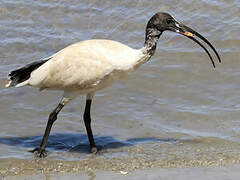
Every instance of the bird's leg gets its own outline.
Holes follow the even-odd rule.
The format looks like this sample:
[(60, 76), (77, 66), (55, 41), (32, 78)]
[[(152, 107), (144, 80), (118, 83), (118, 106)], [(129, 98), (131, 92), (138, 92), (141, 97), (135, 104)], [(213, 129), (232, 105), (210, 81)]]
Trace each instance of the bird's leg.
[(97, 149), (95, 145), (94, 139), (91, 127), (91, 117), (90, 112), (92, 99), (88, 99), (87, 98), (86, 103), (84, 114), (84, 121), (87, 132), (88, 138), (89, 140), (91, 153), (95, 153), (93, 154), (97, 153)]
[(36, 152), (36, 154), (37, 156), (43, 158), (41, 157), (46, 157), (47, 155), (47, 153), (45, 149), (48, 138), (53, 124), (57, 119), (57, 116), (58, 114), (64, 106), (67, 101), (66, 102), (66, 98), (63, 98), (61, 102), (58, 105), (50, 114), (48, 120), (47, 126), (45, 130), (45, 131), (40, 147), (33, 149), (35, 150), (29, 151), (32, 152)]

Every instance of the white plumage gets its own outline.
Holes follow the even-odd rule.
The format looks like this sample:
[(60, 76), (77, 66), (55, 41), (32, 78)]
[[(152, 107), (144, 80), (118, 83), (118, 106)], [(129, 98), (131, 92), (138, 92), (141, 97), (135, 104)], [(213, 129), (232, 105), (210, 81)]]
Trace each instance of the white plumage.
[(30, 77), (24, 85), (28, 85), (41, 88), (41, 90), (46, 89), (51, 89), (69, 91), (73, 91), (79, 93), (87, 93), (96, 91), (105, 87), (129, 72), (134, 70), (138, 65), (146, 60), (147, 56), (140, 50), (133, 49), (127, 46), (117, 42), (109, 40), (87, 40), (69, 46), (51, 56), (50, 60), (45, 63), (37, 69), (32, 72)]

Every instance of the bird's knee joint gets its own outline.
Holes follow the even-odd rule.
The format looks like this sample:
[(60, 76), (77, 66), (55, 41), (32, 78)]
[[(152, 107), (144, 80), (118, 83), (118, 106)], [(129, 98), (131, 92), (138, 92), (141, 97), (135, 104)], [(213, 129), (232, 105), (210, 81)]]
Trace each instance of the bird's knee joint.
[(57, 117), (57, 114), (54, 112), (52, 112), (49, 116), (49, 121), (52, 122), (56, 121)]

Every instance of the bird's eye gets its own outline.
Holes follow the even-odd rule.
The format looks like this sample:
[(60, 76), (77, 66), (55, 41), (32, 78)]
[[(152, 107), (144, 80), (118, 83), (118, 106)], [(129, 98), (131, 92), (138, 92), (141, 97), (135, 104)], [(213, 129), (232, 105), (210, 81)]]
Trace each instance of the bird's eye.
[(166, 22), (168, 25), (172, 23), (173, 21), (171, 19), (167, 19), (169, 20), (166, 20)]

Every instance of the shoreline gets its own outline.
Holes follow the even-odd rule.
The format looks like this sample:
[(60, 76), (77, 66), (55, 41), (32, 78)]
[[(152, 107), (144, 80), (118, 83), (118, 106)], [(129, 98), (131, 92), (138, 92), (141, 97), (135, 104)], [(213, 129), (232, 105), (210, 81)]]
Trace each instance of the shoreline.
[[(96, 155), (74, 152), (54, 152), (49, 153), (48, 157), (43, 159), (36, 158), (30, 154), (27, 159), (9, 158), (4, 158), (0, 159), (0, 176), (25, 175), (47, 174), (58, 173), (71, 173), (104, 171), (120, 172), (129, 173), (137, 171), (144, 171), (145, 169), (166, 168), (212, 168), (216, 167), (240, 165), (240, 158), (238, 148), (239, 150), (240, 143), (227, 141), (225, 140), (214, 138), (205, 138), (207, 139), (184, 140), (178, 141), (174, 143), (165, 143), (157, 145), (154, 143), (139, 144), (139, 145), (123, 147), (116, 149), (103, 149)], [(69, 161), (70, 157), (74, 157), (75, 158)]]
[(94, 171), (90, 169), (87, 171), (83, 171), (72, 173), (67, 172), (63, 173), (40, 173), (32, 175), (27, 175), (5, 176), (0, 176), (0, 180), (11, 180), (32, 179), (39, 180), (43, 179), (50, 180), (58, 179), (59, 180), (70, 179), (74, 180), (83, 179), (93, 180), (96, 179), (101, 180), (110, 179), (121, 180), (144, 179), (160, 179), (169, 180), (174, 178), (176, 180), (184, 180), (190, 178), (196, 180), (203, 180), (201, 179), (213, 180), (217, 179), (226, 180), (224, 179), (238, 180), (240, 176), (240, 165), (230, 165), (232, 166), (214, 167), (205, 167), (183, 168), (155, 168), (139, 170), (134, 171), (130, 172), (118, 171)]
[(35, 176), (39, 174), (59, 174), (72, 173), (74, 174), (82, 172), (89, 174), (95, 174), (95, 172), (111, 172), (118, 173), (122, 175), (129, 174), (139, 171), (144, 171), (154, 169), (200, 169), (204, 168), (209, 169), (223, 167), (227, 167), (238, 166), (240, 170), (240, 157), (236, 160), (233, 156), (232, 158), (208, 159), (190, 159), (175, 157), (170, 160), (169, 159), (163, 160), (156, 160), (152, 162), (147, 161), (142, 158), (117, 158), (107, 159), (96, 157), (91, 157), (93, 158), (77, 161), (66, 161), (43, 159), (35, 159), (31, 161), (24, 160), (12, 158), (4, 159), (0, 159), (0, 177), (17, 176)]

